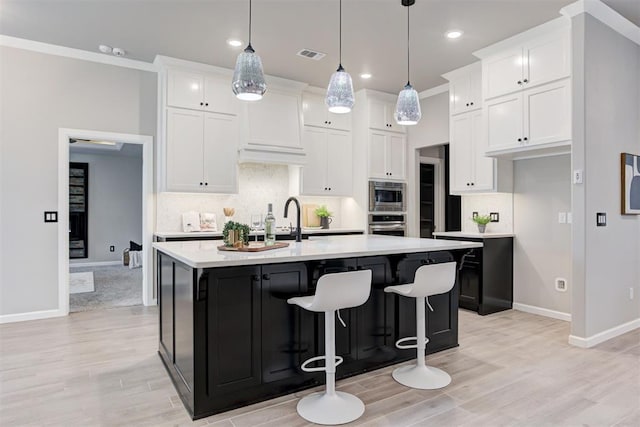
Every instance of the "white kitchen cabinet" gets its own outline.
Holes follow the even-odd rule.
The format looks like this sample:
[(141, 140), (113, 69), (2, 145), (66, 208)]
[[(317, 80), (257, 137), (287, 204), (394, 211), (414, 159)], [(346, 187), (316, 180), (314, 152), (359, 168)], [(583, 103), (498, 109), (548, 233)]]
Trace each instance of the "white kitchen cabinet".
[(451, 192), (456, 193), (481, 192), (496, 191), (495, 185), (496, 159), (484, 157), (485, 147), (482, 129), (482, 111), (475, 111), (451, 117), (450, 134), (451, 165), (450, 172)]
[(482, 64), (483, 96), (485, 100), (492, 99), (506, 94), (531, 88), (570, 76), (571, 71), (570, 34), (568, 30), (564, 29), (546, 35), (537, 37), (529, 41), (501, 51), (483, 59)]
[(350, 131), (351, 129), (351, 114), (337, 114), (329, 112), (325, 102), (325, 97), (321, 95), (313, 93), (303, 93), (303, 120), (305, 126), (312, 126)]
[(482, 108), (482, 80), (481, 75), (482, 69), (480, 60), (475, 63), (442, 75), (449, 81), (450, 114), (453, 115), (476, 110)]
[(535, 148), (540, 145), (565, 142), (571, 140), (571, 106), (570, 79), (563, 80), (490, 100), (485, 102), (486, 112), (486, 124), (487, 148), (489, 152), (498, 150)]
[(237, 118), (232, 115), (220, 114), (174, 108), (167, 108), (167, 121), (165, 186), (167, 191), (189, 192), (226, 193), (237, 193), (237, 153), (238, 129)]
[(167, 106), (191, 109), (228, 114), (238, 114), (239, 102), (233, 94), (228, 80), (221, 77), (207, 75), (195, 72), (171, 69), (167, 71)]
[(244, 143), (255, 148), (263, 148), (287, 151), (288, 150), (302, 150), (301, 125), (301, 95), (282, 91), (271, 90), (258, 102), (250, 102), (246, 103), (245, 139)]
[(369, 127), (373, 129), (402, 133), (406, 133), (406, 126), (398, 125), (395, 119), (395, 110), (396, 106), (395, 103), (383, 101), (375, 98), (370, 98), (368, 101), (369, 123)]
[(369, 177), (373, 179), (381, 179), (404, 180), (405, 176), (406, 148), (406, 137), (389, 132), (374, 131), (370, 131), (368, 157)]
[(349, 132), (337, 130), (318, 128), (311, 126), (305, 126), (304, 133), (304, 143), (307, 159), (307, 163), (302, 167), (301, 195), (344, 196), (352, 196), (352, 155), (351, 136)]

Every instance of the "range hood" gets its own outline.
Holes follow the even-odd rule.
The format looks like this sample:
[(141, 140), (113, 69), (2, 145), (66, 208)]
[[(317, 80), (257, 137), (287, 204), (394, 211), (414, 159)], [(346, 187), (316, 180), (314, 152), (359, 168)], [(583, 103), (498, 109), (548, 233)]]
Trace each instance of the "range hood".
[(301, 149), (282, 148), (273, 146), (262, 146), (251, 144), (238, 150), (238, 163), (263, 163), (270, 164), (293, 165), (301, 166), (307, 163), (305, 151)]

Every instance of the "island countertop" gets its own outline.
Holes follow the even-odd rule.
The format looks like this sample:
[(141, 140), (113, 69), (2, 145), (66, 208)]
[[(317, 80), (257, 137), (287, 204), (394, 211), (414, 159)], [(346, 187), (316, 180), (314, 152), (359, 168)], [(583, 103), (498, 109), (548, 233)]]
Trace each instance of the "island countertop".
[(289, 247), (260, 252), (232, 252), (220, 251), (216, 248), (222, 243), (218, 241), (154, 242), (153, 247), (157, 250), (170, 256), (193, 268), (207, 268), (305, 261), (309, 260), (342, 258), (442, 251), (482, 247), (482, 243), (465, 241), (427, 239), (374, 235), (353, 235), (345, 236), (316, 237), (302, 242), (290, 242)]

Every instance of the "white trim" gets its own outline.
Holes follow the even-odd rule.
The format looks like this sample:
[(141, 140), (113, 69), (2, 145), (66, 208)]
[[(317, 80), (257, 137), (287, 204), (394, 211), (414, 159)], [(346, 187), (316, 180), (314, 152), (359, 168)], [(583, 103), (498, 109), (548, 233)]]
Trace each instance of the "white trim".
[(557, 311), (535, 306), (519, 303), (513, 302), (513, 309), (519, 311), (525, 312), (542, 316), (556, 319), (571, 322), (571, 314), (563, 312)]
[(66, 316), (68, 313), (58, 309), (48, 310), (30, 312), (4, 315), (0, 315), (0, 324), (42, 319), (49, 318)]
[(155, 300), (153, 294), (153, 256), (152, 243), (154, 224), (155, 204), (153, 190), (153, 163), (153, 137), (145, 135), (127, 134), (97, 131), (60, 128), (58, 144), (58, 208), (59, 214), (58, 237), (58, 310), (65, 315), (69, 313), (69, 275), (68, 220), (69, 215), (68, 205), (69, 138), (106, 140), (143, 145), (142, 195), (143, 261), (142, 295), (144, 305), (155, 305)]
[(572, 18), (583, 13), (587, 13), (597, 19), (617, 32), (640, 46), (640, 28), (623, 16), (599, 0), (578, 0), (577, 2), (567, 5), (559, 11), (564, 17)]
[(10, 47), (58, 56), (111, 65), (151, 72), (157, 72), (156, 67), (150, 63), (121, 57), (109, 56), (105, 54), (78, 49), (19, 38), (4, 35), (0, 34), (0, 46)]
[(419, 99), (422, 99), (441, 94), (449, 91), (449, 83), (446, 83), (441, 85), (419, 92)]
[(633, 330), (640, 328), (640, 318), (634, 320), (614, 327), (591, 336), (586, 338), (579, 337), (574, 335), (570, 335), (568, 340), (569, 344), (583, 348), (589, 348)]
[(91, 267), (110, 266), (114, 266), (123, 265), (121, 261), (103, 261), (99, 262), (77, 262), (69, 263), (70, 268), (83, 267)]

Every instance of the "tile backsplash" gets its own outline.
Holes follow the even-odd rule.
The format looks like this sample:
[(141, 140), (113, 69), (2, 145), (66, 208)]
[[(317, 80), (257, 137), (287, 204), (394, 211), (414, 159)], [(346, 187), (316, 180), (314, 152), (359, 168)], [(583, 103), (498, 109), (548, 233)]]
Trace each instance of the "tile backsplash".
[[(252, 214), (266, 214), (268, 203), (273, 203), (273, 207), (277, 225), (287, 225), (291, 222), (295, 224), (295, 206), (290, 206), (289, 218), (284, 218), (284, 205), (289, 195), (289, 168), (284, 165), (279, 165), (248, 163), (239, 164), (239, 194), (231, 194), (157, 193), (157, 213), (156, 230), (164, 232), (182, 231), (181, 214), (188, 211), (207, 212), (216, 213), (218, 227), (220, 231), (224, 220), (223, 207), (235, 207), (234, 221), (250, 224)], [(300, 204), (325, 204), (334, 215), (330, 228), (339, 228), (341, 220), (340, 216), (343, 199), (338, 197), (317, 197), (299, 196)]]
[(499, 212), (499, 222), (493, 223), (488, 223), (486, 232), (496, 232), (513, 233), (513, 195), (510, 193), (495, 193), (493, 194), (466, 195), (462, 196), (462, 231), (470, 232), (477, 231), (477, 226), (472, 220), (472, 215), (474, 211), (482, 215), (487, 215), (491, 212)]

